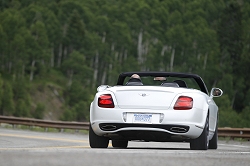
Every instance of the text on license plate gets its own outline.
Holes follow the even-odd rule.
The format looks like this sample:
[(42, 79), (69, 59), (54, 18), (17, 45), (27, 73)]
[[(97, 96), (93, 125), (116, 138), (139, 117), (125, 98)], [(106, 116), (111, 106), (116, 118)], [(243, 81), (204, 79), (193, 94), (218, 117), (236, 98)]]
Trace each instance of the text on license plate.
[(136, 123), (151, 123), (152, 119), (152, 114), (134, 114), (133, 122)]

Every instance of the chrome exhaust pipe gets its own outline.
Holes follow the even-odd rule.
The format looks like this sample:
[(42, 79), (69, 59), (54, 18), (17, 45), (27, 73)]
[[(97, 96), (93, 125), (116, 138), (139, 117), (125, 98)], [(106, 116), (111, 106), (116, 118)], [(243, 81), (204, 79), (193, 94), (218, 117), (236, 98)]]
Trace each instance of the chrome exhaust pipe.
[(183, 133), (187, 132), (187, 129), (180, 127), (173, 127), (169, 130), (176, 133)]
[(105, 125), (101, 126), (101, 129), (105, 131), (112, 131), (116, 129), (117, 127), (114, 125)]

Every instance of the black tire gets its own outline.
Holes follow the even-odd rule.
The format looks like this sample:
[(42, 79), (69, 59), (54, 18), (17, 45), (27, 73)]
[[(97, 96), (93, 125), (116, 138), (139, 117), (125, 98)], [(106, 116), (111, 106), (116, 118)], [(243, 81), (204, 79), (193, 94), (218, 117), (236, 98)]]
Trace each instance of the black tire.
[(207, 150), (209, 146), (209, 137), (208, 139), (209, 133), (209, 123), (208, 116), (206, 120), (205, 126), (202, 133), (199, 137), (195, 139), (190, 142), (190, 149), (193, 150)]
[(217, 149), (218, 144), (217, 146), (218, 136), (218, 128), (216, 124), (215, 134), (214, 132), (213, 138), (209, 141), (209, 147), (207, 148), (212, 149)]
[(95, 134), (90, 124), (89, 129), (89, 143), (91, 148), (107, 148), (109, 143), (109, 139), (105, 137), (99, 136)]
[(112, 146), (115, 148), (127, 148), (128, 144), (128, 140), (112, 140)]

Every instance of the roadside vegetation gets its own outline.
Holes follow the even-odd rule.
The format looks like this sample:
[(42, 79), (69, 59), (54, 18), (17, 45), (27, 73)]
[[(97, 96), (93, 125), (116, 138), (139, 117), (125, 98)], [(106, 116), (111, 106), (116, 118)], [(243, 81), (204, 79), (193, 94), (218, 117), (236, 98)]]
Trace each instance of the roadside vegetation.
[(246, 0), (201, 0), (197, 1), (189, 0), (1, 0), (0, 5), (0, 115), (45, 119), (75, 121), (88, 121), (89, 115), (89, 105), (93, 98), (98, 85), (103, 84), (115, 85), (119, 73), (126, 71), (163, 71), (186, 72), (198, 74), (203, 78), (209, 90), (213, 87), (220, 87), (224, 92), (223, 96), (215, 100), (219, 107), (219, 127), (250, 127), (250, 2)]

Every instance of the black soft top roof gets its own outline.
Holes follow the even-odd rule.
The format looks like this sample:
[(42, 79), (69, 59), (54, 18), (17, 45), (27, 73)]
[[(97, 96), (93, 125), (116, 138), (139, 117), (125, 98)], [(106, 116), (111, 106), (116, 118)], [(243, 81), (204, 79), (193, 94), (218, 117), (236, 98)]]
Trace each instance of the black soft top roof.
[(200, 88), (202, 92), (208, 94), (208, 91), (206, 86), (204, 82), (200, 76), (196, 74), (185, 73), (169, 72), (161, 72), (149, 71), (147, 72), (125, 72), (120, 74), (117, 83), (117, 85), (123, 85), (123, 83), (126, 77), (130, 77), (134, 74), (137, 74), (142, 77), (148, 76), (157, 77), (170, 77), (187, 78), (192, 78), (196, 81)]

